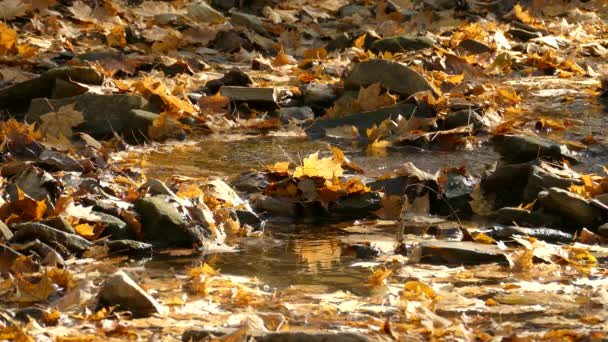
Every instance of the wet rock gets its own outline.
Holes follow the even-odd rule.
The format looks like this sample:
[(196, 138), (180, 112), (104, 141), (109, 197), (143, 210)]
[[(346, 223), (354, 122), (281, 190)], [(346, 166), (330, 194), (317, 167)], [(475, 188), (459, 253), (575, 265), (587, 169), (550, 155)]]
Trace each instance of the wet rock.
[(238, 4), (238, 0), (212, 0), (212, 3), (211, 1), (212, 6), (218, 9), (225, 11), (227, 11), (234, 7)]
[(416, 105), (408, 103), (401, 103), (394, 106), (382, 108), (377, 110), (339, 117), (327, 119), (318, 119), (310, 126), (305, 130), (309, 135), (315, 138), (324, 137), (326, 134), (326, 130), (338, 127), (346, 126), (347, 127), (355, 126), (358, 130), (360, 134), (360, 138), (364, 140), (368, 139), (365, 135), (366, 129), (370, 128), (389, 118), (395, 119), (404, 113), (414, 113), (414, 115), (418, 114)]
[(240, 224), (246, 224), (254, 228), (255, 229), (259, 229), (262, 227), (263, 221), (258, 215), (251, 210), (237, 209), (235, 211), (234, 209), (234, 214), (238, 220)]
[(477, 180), (467, 173), (464, 169), (458, 168), (452, 168), (444, 171), (445, 185), (444, 183), (441, 199), (437, 201), (437, 208), (432, 208), (432, 212), (441, 215), (456, 215), (456, 217), (466, 217), (473, 213), (469, 203), (471, 199), (470, 195), (477, 183)]
[(220, 91), (221, 95), (226, 97), (233, 101), (241, 101), (251, 103), (257, 103), (264, 104), (262, 103), (275, 104), (277, 101), (277, 93), (275, 88), (269, 87), (251, 87), (229, 86), (221, 86)]
[(597, 226), (598, 222), (601, 218), (601, 211), (580, 195), (558, 188), (551, 188), (538, 194), (538, 200), (545, 211), (557, 214), (565, 218), (572, 220), (572, 223), (590, 228)]
[(153, 249), (153, 245), (138, 241), (125, 239), (123, 240), (103, 241), (102, 244), (108, 247), (108, 252), (111, 254), (122, 254), (132, 256), (150, 256)]
[(52, 175), (34, 166), (28, 166), (12, 179), (11, 183), (7, 185), (6, 190), (8, 192), (10, 199), (14, 202), (18, 200), (18, 193), (17, 188), (19, 188), (24, 194), (37, 201), (46, 200), (47, 204), (54, 203), (54, 199), (57, 198), (61, 187)]
[(442, 120), (442, 128), (446, 130), (453, 129), (459, 127), (467, 126), (472, 124), (475, 130), (482, 130), (485, 126), (483, 117), (475, 111), (466, 109), (447, 114), (449, 115), (446, 118)]
[(100, 223), (105, 226), (102, 236), (109, 236), (110, 239), (114, 240), (131, 239), (135, 238), (135, 234), (129, 228), (125, 222), (118, 218), (108, 214), (101, 212), (97, 211), (93, 211), (90, 213), (98, 218), (93, 221), (90, 221), (90, 223)]
[(98, 295), (98, 303), (99, 307), (103, 307), (116, 306), (116, 311), (130, 311), (134, 317), (144, 317), (156, 314), (161, 314), (165, 311), (161, 304), (156, 301), (153, 297), (144, 290), (132, 279), (123, 271), (119, 270), (107, 279), (104, 283)]
[(492, 53), (494, 50), (489, 46), (479, 41), (471, 39), (466, 39), (462, 41), (461, 41), (457, 48), (458, 50), (462, 50), (463, 51), (468, 52), (468, 54), (473, 54)]
[(546, 242), (553, 243), (562, 243), (567, 244), (572, 242), (574, 238), (573, 235), (559, 230), (547, 228), (529, 228), (517, 226), (495, 226), (488, 231), (484, 231), (485, 234), (498, 241), (511, 240), (514, 235), (533, 237)]
[(566, 145), (559, 144), (542, 138), (531, 136), (507, 135), (501, 135), (493, 137), (494, 147), (497, 152), (501, 154), (502, 158), (509, 163), (522, 163), (532, 161), (541, 158), (548, 158), (560, 161), (565, 159), (575, 164), (577, 161), (568, 149)]
[(36, 239), (36, 240), (28, 242), (23, 244), (19, 244), (13, 243), (12, 245), (17, 251), (26, 255), (30, 255), (34, 254), (38, 256), (42, 265), (56, 267), (65, 267), (65, 262), (61, 254), (54, 249), (50, 246)]
[(56, 68), (48, 71), (36, 78), (0, 89), (0, 104), (5, 108), (11, 109), (17, 119), (24, 119), (18, 114), (26, 109), (32, 99), (39, 98), (52, 98), (57, 80), (70, 81), (94, 85), (101, 85), (104, 78), (100, 72), (91, 67), (82, 67), (72, 66), (67, 67)]
[(212, 42), (210, 42), (209, 46), (221, 51), (229, 53), (238, 51), (242, 48), (248, 51), (253, 50), (253, 45), (247, 37), (241, 33), (234, 31), (221, 31), (216, 34), (216, 36)]
[(161, 246), (182, 247), (191, 247), (194, 245), (202, 245), (206, 235), (204, 227), (188, 223), (184, 215), (179, 212), (169, 196), (163, 195), (158, 195), (138, 200), (135, 204), (135, 209), (141, 216), (142, 230), (145, 241)]
[(363, 218), (372, 215), (372, 212), (381, 208), (381, 197), (379, 193), (374, 191), (361, 194), (353, 194), (338, 198), (335, 202), (331, 203), (329, 207), (329, 211), (332, 216), (355, 218)]
[(227, 334), (227, 332), (223, 331), (204, 330), (196, 329), (187, 329), (182, 335), (182, 342), (201, 342), (213, 340), (217, 339)]
[(13, 234), (9, 227), (4, 223), (5, 222), (0, 221), (0, 242), (2, 242), (10, 240), (13, 236)]
[(48, 314), (47, 311), (39, 307), (26, 307), (17, 310), (14, 315), (14, 318), (19, 321), (25, 323), (29, 323), (31, 318), (36, 321), (40, 321), (44, 319), (44, 317)]
[(82, 172), (84, 169), (77, 161), (72, 158), (61, 152), (49, 150), (44, 150), (39, 157), (39, 165), (43, 167), (47, 167), (51, 171), (63, 171)]
[(302, 92), (303, 100), (305, 105), (311, 108), (316, 112), (321, 111), (331, 106), (337, 98), (338, 96), (337, 92), (334, 86), (326, 84), (316, 83), (310, 83), (302, 87)]
[(484, 194), (492, 198), (494, 204), (494, 208), (511, 207), (517, 206), (523, 203), (529, 203), (536, 199), (538, 193), (549, 188), (554, 187), (566, 189), (573, 184), (581, 184), (581, 180), (567, 177), (563, 177), (546, 169), (543, 163), (525, 163), (521, 164), (506, 165), (499, 167), (491, 174), (483, 178), (480, 184)]
[(259, 17), (254, 15), (232, 10), (231, 13), (231, 24), (234, 26), (244, 26), (248, 28), (261, 33), (265, 33), (264, 24), (263, 20)]
[(262, 213), (266, 212), (276, 216), (289, 217), (296, 217), (298, 213), (298, 204), (288, 199), (268, 196), (259, 195), (261, 196), (256, 196), (251, 199), (251, 203), (255, 211)]
[(410, 256), (410, 260), (415, 263), (423, 263), (457, 265), (475, 265), (491, 263), (509, 264), (503, 252), (497, 246), (477, 243), (466, 241), (423, 241), (414, 248)]
[(604, 237), (608, 238), (608, 223), (603, 223), (597, 230), (597, 234), (603, 237)]
[(438, 93), (434, 88), (424, 77), (414, 70), (406, 66), (399, 63), (378, 59), (362, 62), (357, 64), (345, 80), (345, 87), (357, 89), (361, 87), (366, 87), (374, 83), (379, 83), (385, 88), (392, 92), (405, 96), (409, 96), (417, 92), (424, 91), (429, 91), (438, 97)]
[(552, 215), (538, 211), (532, 211), (520, 208), (512, 207), (505, 207), (497, 210), (492, 216), (497, 223), (508, 225), (513, 224), (530, 227), (539, 227), (543, 226), (550, 227), (562, 227), (563, 225), (562, 219), (558, 216)]
[(254, 337), (253, 340), (259, 342), (368, 342), (369, 340), (365, 337), (361, 335), (353, 333), (342, 333), (344, 332), (336, 333), (314, 332), (282, 332), (278, 333), (272, 333)]
[(204, 1), (196, 1), (187, 6), (187, 14), (194, 22), (201, 23), (206, 23), (215, 24), (224, 22), (225, 18), (223, 14), (214, 9)]
[(38, 221), (38, 222), (46, 225), (61, 231), (72, 234), (76, 234), (76, 232), (72, 226), (65, 218), (65, 217), (60, 215), (55, 217), (45, 219)]
[(284, 107), (277, 111), (278, 116), (283, 123), (287, 123), (291, 121), (298, 123), (299, 122), (304, 122), (308, 121), (313, 120), (315, 115), (313, 111), (310, 107)]
[(394, 37), (376, 40), (371, 46), (371, 50), (376, 53), (381, 52), (387, 51), (393, 53), (408, 51), (413, 51), (420, 50), (433, 47), (434, 41), (428, 37), (416, 36), (400, 36), (398, 37)]
[(142, 96), (118, 94), (111, 95), (86, 94), (69, 98), (52, 100), (44, 99), (36, 99), (32, 101), (27, 116), (29, 120), (38, 121), (43, 114), (55, 111), (63, 106), (75, 103), (75, 110), (82, 112), (85, 122), (76, 127), (75, 130), (86, 133), (96, 138), (105, 138), (113, 136), (113, 132), (129, 135), (140, 136), (147, 134), (147, 129), (158, 115), (148, 111), (154, 109)]
[(65, 256), (71, 253), (81, 254), (92, 245), (89, 241), (77, 235), (67, 233), (37, 222), (26, 223), (16, 224), (14, 227), (15, 231), (11, 242), (22, 243), (32, 241), (37, 239), (51, 246), (61, 254)]
[(271, 183), (269, 183), (265, 173), (256, 171), (249, 171), (242, 174), (232, 181), (232, 186), (239, 191), (247, 193), (257, 193), (261, 191), (267, 187)]
[(253, 85), (253, 80), (244, 72), (237, 68), (233, 68), (225, 74), (220, 78), (212, 80), (207, 82), (204, 88), (204, 92), (208, 95), (214, 95), (219, 91), (222, 86), (234, 86), (247, 87)]
[(461, 241), (465, 235), (459, 225), (455, 225), (452, 223), (442, 223), (444, 224), (439, 224), (435, 226), (431, 226), (426, 232), (429, 234), (434, 235), (436, 239), (440, 240), (457, 241)]
[(608, 206), (608, 193), (603, 193), (605, 194), (601, 194), (595, 197), (594, 196), (594, 200), (598, 201), (603, 204)]
[(372, 259), (378, 257), (381, 253), (379, 249), (373, 246), (372, 247), (369, 243), (367, 244), (356, 244), (348, 246), (348, 251), (350, 251), (354, 253), (356, 257), (356, 258), (363, 259)]

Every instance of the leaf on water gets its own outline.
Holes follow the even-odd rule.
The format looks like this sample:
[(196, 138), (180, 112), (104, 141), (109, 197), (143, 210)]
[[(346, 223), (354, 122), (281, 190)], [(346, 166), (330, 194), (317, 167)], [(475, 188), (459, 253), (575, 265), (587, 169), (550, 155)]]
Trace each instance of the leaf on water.
[(17, 33), (6, 24), (4, 22), (0, 22), (0, 54), (8, 54), (14, 52), (16, 47), (17, 39)]
[(219, 274), (219, 270), (214, 269), (206, 263), (203, 264), (203, 265), (196, 267), (188, 269), (186, 273), (191, 277), (197, 277), (203, 275), (207, 275), (212, 276), (217, 275)]
[(148, 128), (148, 135), (151, 139), (156, 140), (162, 140), (171, 137), (175, 137), (183, 132), (183, 126), (177, 119), (173, 117), (167, 112), (163, 112), (160, 116), (155, 119), (152, 124)]
[(135, 91), (147, 98), (154, 94), (159, 96), (167, 107), (166, 110), (169, 114), (178, 114), (182, 112), (193, 115), (197, 114), (197, 110), (189, 101), (183, 100), (173, 95), (163, 83), (150, 77), (146, 77), (144, 80), (135, 82), (132, 85)]
[(434, 300), (439, 298), (439, 297), (432, 288), (428, 285), (419, 281), (409, 281), (404, 284), (404, 289), (401, 294), (402, 298), (409, 300), (419, 300), (417, 301), (423, 300), (430, 299)]
[(275, 164), (271, 165), (266, 165), (265, 168), (266, 171), (272, 173), (276, 174), (279, 176), (287, 176), (290, 174), (292, 167), (294, 164), (291, 162), (276, 162)]
[(84, 122), (84, 117), (82, 113), (74, 109), (75, 103), (58, 108), (60, 109), (55, 112), (51, 112), (40, 116), (40, 121), (41, 121), (39, 129), (40, 133), (44, 136), (58, 136), (62, 135), (66, 137), (71, 137), (73, 133), (72, 128), (75, 127)]
[(338, 162), (332, 157), (319, 158), (319, 152), (315, 152), (307, 157), (303, 161), (303, 165), (296, 168), (293, 176), (296, 178), (307, 176), (308, 177), (321, 177), (330, 180), (335, 177), (339, 177), (344, 173), (340, 162)]
[(368, 284), (369, 284), (373, 286), (380, 286), (386, 284), (386, 281), (388, 277), (392, 274), (393, 270), (388, 268), (384, 266), (381, 266), (375, 270), (374, 271), (368, 278)]

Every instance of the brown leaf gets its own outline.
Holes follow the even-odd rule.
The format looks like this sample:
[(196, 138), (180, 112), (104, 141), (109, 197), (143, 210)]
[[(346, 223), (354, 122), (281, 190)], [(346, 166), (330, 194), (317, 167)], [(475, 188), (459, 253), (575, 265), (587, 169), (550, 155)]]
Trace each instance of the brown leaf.
[(7, 54), (12, 53), (15, 51), (17, 40), (17, 33), (9, 27), (4, 22), (0, 22), (0, 54)]
[(72, 128), (75, 127), (84, 122), (84, 117), (82, 113), (74, 109), (75, 104), (73, 103), (59, 108), (56, 112), (51, 112), (40, 116), (41, 122), (39, 128), (40, 133), (44, 136), (48, 136), (51, 135), (57, 137), (61, 135), (65, 137), (71, 137), (73, 133)]

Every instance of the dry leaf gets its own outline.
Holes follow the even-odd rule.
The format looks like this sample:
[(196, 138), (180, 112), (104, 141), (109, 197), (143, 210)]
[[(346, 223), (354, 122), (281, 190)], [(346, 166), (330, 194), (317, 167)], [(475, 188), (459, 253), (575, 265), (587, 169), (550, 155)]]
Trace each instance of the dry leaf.
[(9, 27), (4, 22), (0, 22), (0, 55), (5, 54), (11, 53), (15, 51), (17, 40), (17, 33)]
[(106, 37), (108, 45), (112, 47), (123, 47), (127, 45), (126, 37), (123, 26), (115, 26)]
[(41, 121), (39, 129), (40, 133), (44, 136), (54, 136), (56, 137), (62, 135), (65, 137), (70, 137), (73, 133), (72, 128), (75, 127), (84, 122), (84, 117), (82, 113), (74, 109), (75, 103), (69, 105), (63, 106), (55, 112), (51, 112), (40, 116), (40, 121)]
[(306, 176), (311, 177), (319, 177), (331, 180), (335, 177), (339, 177), (343, 174), (343, 170), (341, 166), (341, 162), (337, 162), (333, 157), (328, 157), (319, 159), (319, 151), (310, 155), (303, 160), (303, 166), (298, 166), (294, 172), (294, 177), (298, 178)]

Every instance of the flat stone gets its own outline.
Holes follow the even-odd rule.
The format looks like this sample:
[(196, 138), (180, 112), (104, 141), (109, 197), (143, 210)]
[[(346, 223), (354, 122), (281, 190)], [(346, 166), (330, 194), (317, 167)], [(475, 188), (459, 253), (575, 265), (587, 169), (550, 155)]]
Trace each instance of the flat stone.
[(447, 264), (450, 265), (475, 265), (491, 263), (495, 263), (508, 264), (508, 261), (503, 252), (495, 245), (482, 244), (468, 241), (423, 241), (414, 248), (410, 257), (410, 260), (415, 263)]
[(234, 86), (247, 87), (253, 85), (253, 79), (244, 72), (237, 68), (233, 68), (226, 73), (220, 78), (208, 81), (205, 85), (204, 92), (208, 95), (214, 95), (219, 91), (222, 86)]
[(103, 241), (103, 245), (107, 246), (110, 254), (123, 254), (133, 256), (150, 256), (153, 250), (153, 245), (139, 241), (124, 239), (122, 240)]
[(550, 188), (548, 191), (540, 193), (538, 197), (541, 205), (546, 211), (557, 214), (565, 218), (572, 220), (572, 223), (590, 228), (596, 226), (601, 218), (601, 211), (580, 195), (558, 188)]
[(335, 87), (331, 85), (318, 83), (309, 83), (301, 88), (303, 100), (305, 105), (311, 108), (315, 111), (320, 111), (331, 106), (338, 97), (338, 95)]
[(11, 242), (24, 243), (38, 239), (42, 242), (47, 244), (55, 249), (61, 254), (65, 256), (70, 252), (78, 254), (83, 252), (93, 245), (85, 239), (75, 234), (70, 234), (37, 222), (28, 222), (14, 225), (15, 232)]
[(223, 14), (214, 9), (208, 4), (204, 1), (196, 1), (187, 6), (187, 14), (189, 18), (193, 20), (197, 23), (203, 23), (216, 24), (224, 22), (225, 18)]
[(475, 54), (488, 53), (492, 53), (494, 50), (489, 46), (482, 42), (477, 41), (477, 40), (470, 39), (466, 39), (461, 41), (457, 48), (458, 49), (463, 50), (469, 53)]
[(287, 199), (261, 195), (255, 197), (251, 199), (251, 203), (254, 208), (256, 212), (262, 213), (266, 212), (271, 214), (275, 216), (290, 217), (296, 217), (298, 213), (298, 205), (297, 203)]
[(84, 171), (83, 167), (75, 160), (64, 153), (57, 151), (48, 150), (44, 150), (39, 156), (39, 165), (49, 167), (51, 171), (59, 171), (80, 172)]
[(371, 50), (376, 53), (385, 51), (393, 53), (420, 50), (430, 48), (433, 46), (434, 42), (433, 40), (427, 37), (409, 36), (399, 36), (397, 37), (393, 37), (376, 40), (371, 46)]
[(363, 218), (372, 215), (372, 212), (381, 208), (381, 195), (377, 192), (371, 191), (361, 194), (353, 194), (338, 198), (335, 202), (331, 203), (329, 207), (329, 211), (332, 216), (355, 218)]
[(156, 245), (169, 247), (192, 247), (195, 245), (202, 245), (206, 235), (206, 228), (198, 225), (187, 222), (183, 214), (179, 212), (169, 196), (165, 195), (158, 195), (138, 200), (135, 204), (135, 209), (141, 216), (142, 230), (145, 241)]
[(573, 242), (574, 238), (572, 234), (555, 229), (545, 228), (531, 228), (516, 226), (495, 226), (488, 231), (484, 231), (485, 234), (498, 241), (502, 241), (511, 240), (514, 235), (527, 236), (539, 239), (540, 240), (551, 243), (560, 243), (567, 244)]
[(375, 83), (380, 83), (382, 87), (390, 91), (404, 96), (408, 96), (421, 91), (429, 91), (438, 97), (438, 92), (424, 77), (414, 70), (399, 63), (378, 59), (357, 63), (345, 81), (345, 88), (356, 88), (365, 87)]
[(598, 227), (597, 232), (598, 235), (608, 238), (608, 223), (605, 223)]
[(566, 145), (556, 143), (552, 141), (533, 136), (507, 135), (500, 135), (493, 137), (494, 147), (497, 152), (501, 154), (502, 158), (509, 163), (522, 163), (532, 161), (541, 158), (548, 158), (560, 161), (564, 159), (576, 164), (577, 161), (571, 154)]
[(130, 311), (134, 317), (144, 317), (156, 314), (161, 314), (165, 311), (162, 305), (158, 302), (123, 271), (119, 270), (108, 278), (104, 283), (98, 295), (98, 306), (103, 307), (116, 306), (116, 311)]
[(504, 207), (497, 210), (492, 216), (496, 221), (498, 223), (508, 225), (516, 224), (520, 226), (529, 227), (559, 227), (563, 226), (562, 219), (558, 216), (552, 215), (538, 211), (532, 211), (515, 207)]
[(104, 79), (103, 75), (94, 68), (90, 67), (69, 66), (52, 69), (33, 79), (19, 83), (0, 89), (0, 102), (4, 108), (12, 109), (12, 114), (18, 119), (23, 119), (23, 115), (18, 114), (25, 110), (32, 100), (36, 98), (52, 98), (56, 80), (70, 81), (93, 85), (101, 85)]
[[(55, 111), (63, 106), (74, 104), (75, 110), (82, 112), (84, 119), (83, 123), (74, 128), (75, 131), (86, 133), (96, 138), (106, 138), (112, 136), (115, 131), (120, 134), (141, 136), (147, 134), (147, 129), (158, 115), (148, 111), (155, 109), (143, 97), (136, 95), (115, 94), (111, 95), (85, 94), (78, 96), (61, 99), (34, 99), (31, 103), (27, 116), (29, 120), (38, 121), (43, 114)], [(131, 110), (145, 110), (149, 114)]]
[(287, 123), (291, 121), (294, 122), (303, 122), (311, 120), (314, 120), (315, 114), (313, 110), (309, 107), (303, 106), (305, 107), (283, 107), (277, 111), (278, 116), (283, 123)]
[(251, 87), (229, 86), (222, 86), (220, 89), (220, 94), (228, 98), (232, 101), (258, 102), (277, 103), (277, 93), (275, 88), (271, 87)]

